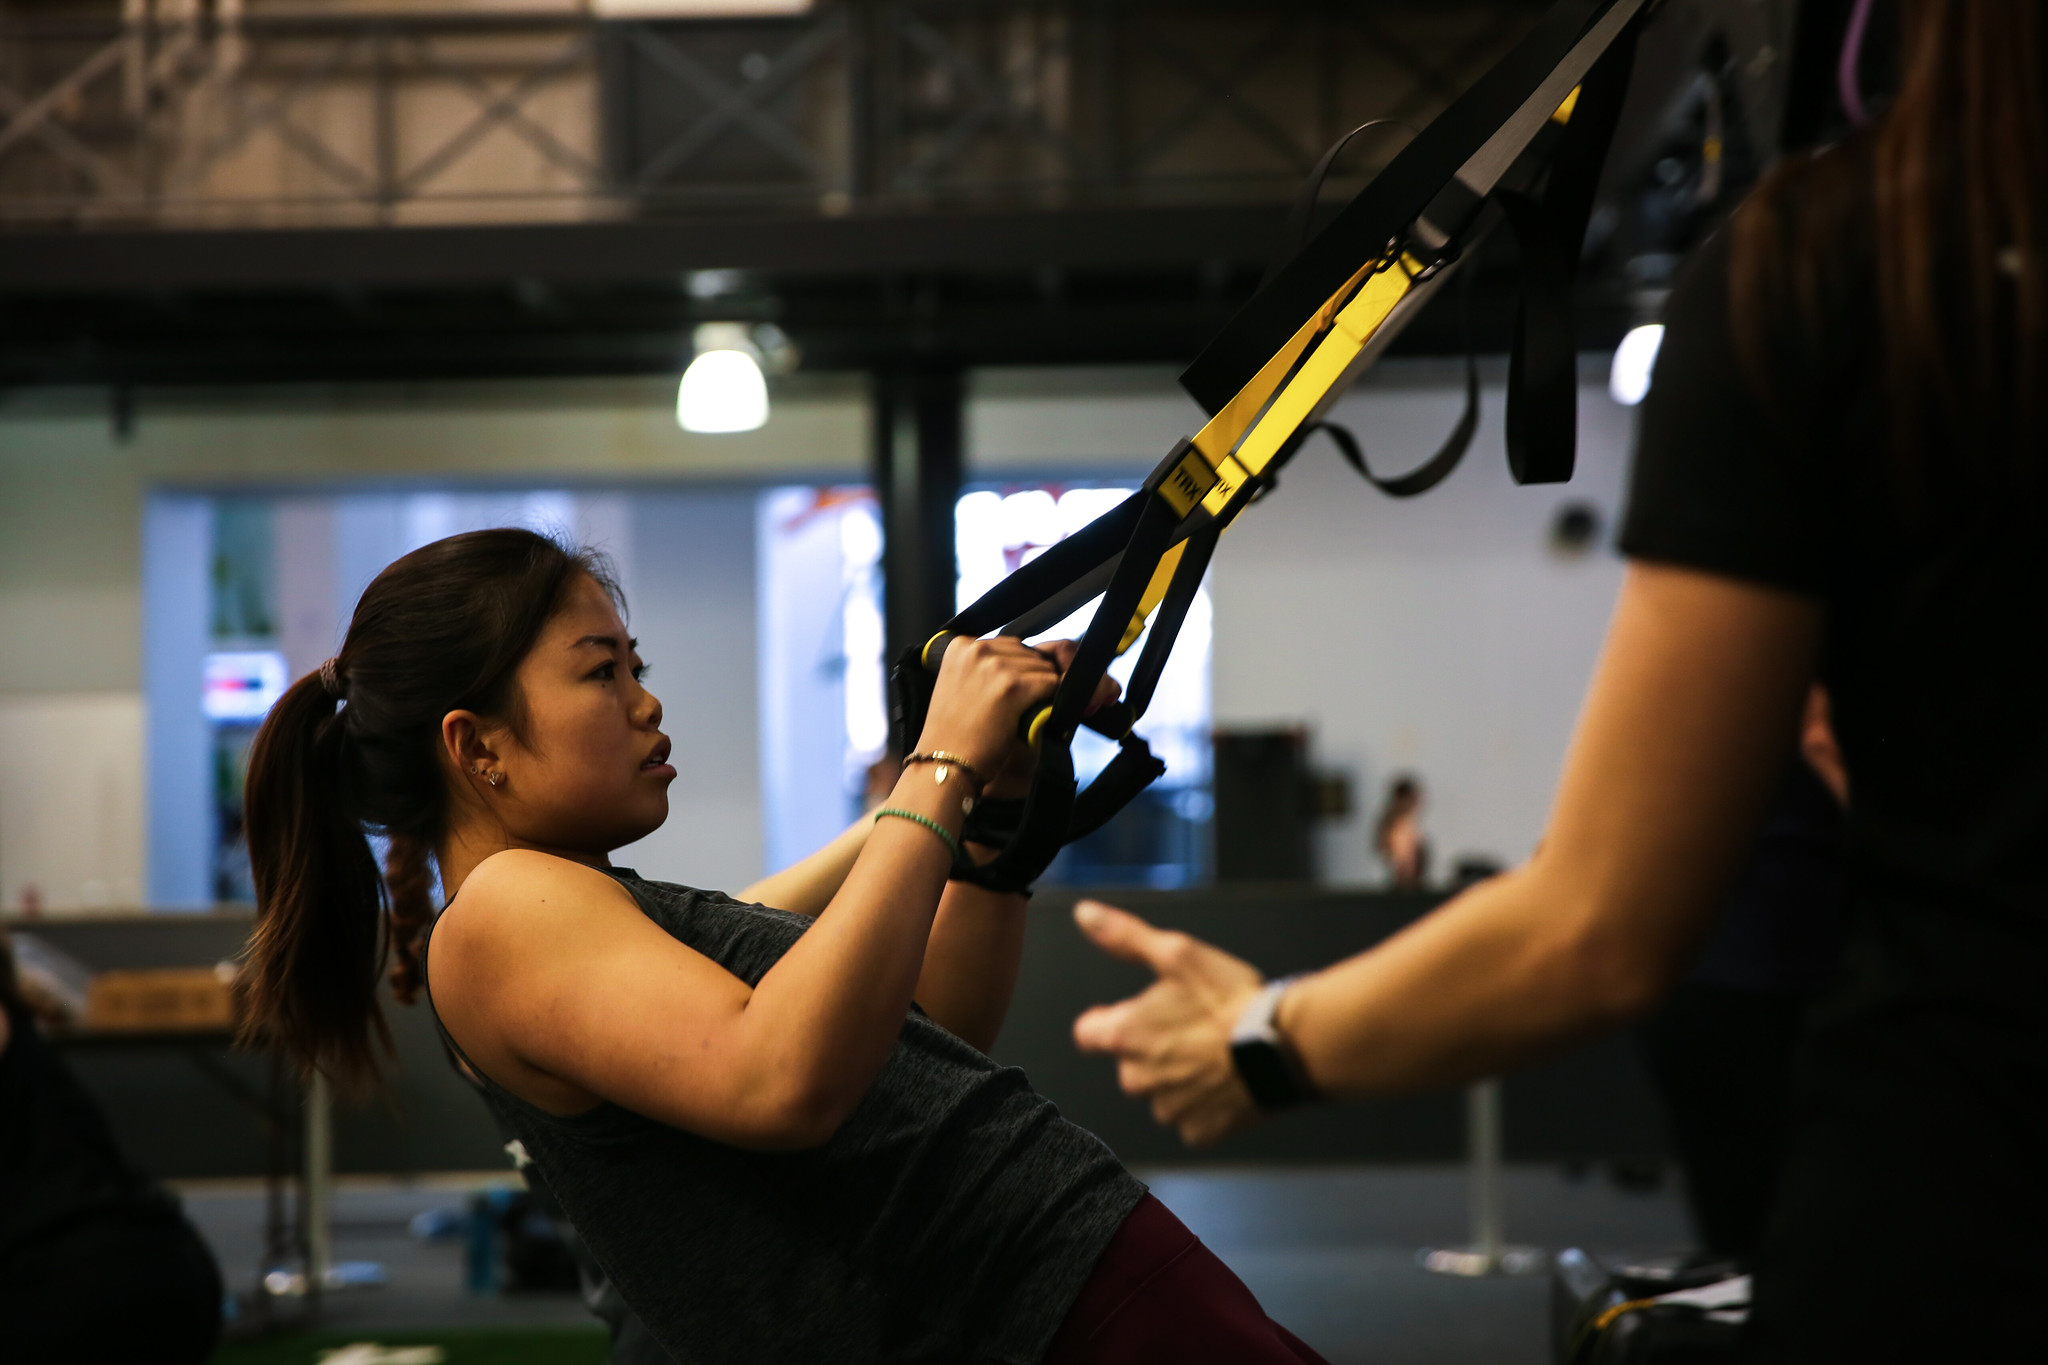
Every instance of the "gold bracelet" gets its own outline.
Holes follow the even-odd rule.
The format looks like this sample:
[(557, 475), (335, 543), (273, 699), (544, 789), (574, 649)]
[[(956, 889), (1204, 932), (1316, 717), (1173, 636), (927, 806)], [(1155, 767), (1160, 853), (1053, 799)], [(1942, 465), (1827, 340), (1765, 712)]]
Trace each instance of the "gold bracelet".
[(978, 791), (986, 788), (988, 781), (973, 765), (957, 755), (941, 749), (935, 749), (929, 752), (912, 754), (903, 759), (903, 766), (906, 770), (914, 764), (930, 763), (936, 765), (934, 781), (942, 785), (947, 782), (950, 767), (958, 767), (976, 786)]

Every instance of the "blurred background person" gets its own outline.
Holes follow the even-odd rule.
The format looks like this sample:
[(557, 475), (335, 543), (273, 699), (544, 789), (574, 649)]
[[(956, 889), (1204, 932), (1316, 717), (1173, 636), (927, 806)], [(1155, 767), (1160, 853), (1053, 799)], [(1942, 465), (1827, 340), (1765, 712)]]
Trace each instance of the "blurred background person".
[(1420, 823), (1423, 800), (1421, 785), (1415, 775), (1403, 773), (1390, 782), (1385, 803), (1375, 827), (1374, 850), (1388, 871), (1390, 887), (1399, 890), (1420, 889), (1425, 883), (1429, 865), (1430, 849)]

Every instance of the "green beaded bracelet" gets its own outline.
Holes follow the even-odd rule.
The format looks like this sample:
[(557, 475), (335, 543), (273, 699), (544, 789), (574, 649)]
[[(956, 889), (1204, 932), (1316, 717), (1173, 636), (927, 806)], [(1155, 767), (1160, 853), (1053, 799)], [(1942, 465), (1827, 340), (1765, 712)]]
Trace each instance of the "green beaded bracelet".
[(874, 820), (878, 821), (885, 816), (893, 816), (911, 821), (932, 831), (946, 844), (956, 862), (960, 859), (961, 849), (958, 839), (939, 822), (919, 813), (895, 807), (885, 807), (875, 812)]

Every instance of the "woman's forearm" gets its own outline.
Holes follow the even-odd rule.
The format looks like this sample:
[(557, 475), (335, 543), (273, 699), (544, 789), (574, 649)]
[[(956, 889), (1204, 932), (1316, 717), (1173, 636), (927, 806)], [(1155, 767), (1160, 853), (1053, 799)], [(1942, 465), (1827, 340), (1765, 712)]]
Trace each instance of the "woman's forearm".
[(941, 898), (916, 992), (917, 1003), (938, 1023), (977, 1048), (988, 1052), (999, 1034), (1012, 996), (1021, 958), (1028, 903), (1025, 896), (993, 892), (959, 881), (952, 881)]
[(874, 822), (870, 815), (861, 816), (823, 848), (787, 868), (767, 876), (737, 893), (742, 901), (811, 916), (821, 913), (840, 889), (862, 851)]
[[(755, 1057), (752, 1069), (798, 1096), (813, 1111), (809, 1125), (827, 1135), (861, 1098), (895, 1042), (921, 973), (939, 899), (952, 869), (946, 842), (915, 819), (890, 817), (875, 824), (844, 883), (816, 922), (758, 982), (745, 1009), (744, 1045)], [(962, 823), (958, 800), (921, 774), (907, 774), (886, 804), (938, 824), (956, 838)]]
[[(1026, 898), (983, 890), (966, 883), (950, 882), (941, 897), (916, 990), (916, 1003), (944, 1027), (984, 1051), (993, 1044), (1006, 1014), (1021, 957)], [(865, 814), (826, 846), (800, 862), (741, 891), (738, 899), (811, 916), (819, 915), (843, 886), (875, 826), (873, 817)]]

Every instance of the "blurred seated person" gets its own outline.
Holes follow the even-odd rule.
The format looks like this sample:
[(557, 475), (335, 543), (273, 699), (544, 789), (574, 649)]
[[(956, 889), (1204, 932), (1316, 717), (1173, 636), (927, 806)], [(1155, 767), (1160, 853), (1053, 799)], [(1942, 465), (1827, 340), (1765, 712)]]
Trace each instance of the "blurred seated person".
[(1790, 756), (1750, 853), (1693, 965), (1636, 1032), (1686, 1175), (1688, 1201), (1703, 1248), (1717, 1257), (1746, 1261), (1759, 1245), (1784, 1157), (1794, 1051), (1814, 1001), (1839, 973), (1845, 932), (1843, 869), (1847, 775), (1830, 727), (1826, 689), (1817, 683), (1810, 690), (1797, 753)]
[(1374, 849), (1389, 871), (1391, 888), (1398, 890), (1416, 890), (1423, 886), (1427, 876), (1430, 850), (1420, 825), (1423, 797), (1419, 781), (1412, 774), (1400, 774), (1390, 782), (1386, 802), (1376, 827)]
[(72, 1365), (199, 1365), (210, 1357), (219, 1336), (223, 1283), (211, 1254), (173, 1199), (123, 1157), (97, 1105), (37, 1031), (36, 1012), (18, 979), (10, 946), (0, 934), (0, 1360)]

